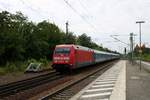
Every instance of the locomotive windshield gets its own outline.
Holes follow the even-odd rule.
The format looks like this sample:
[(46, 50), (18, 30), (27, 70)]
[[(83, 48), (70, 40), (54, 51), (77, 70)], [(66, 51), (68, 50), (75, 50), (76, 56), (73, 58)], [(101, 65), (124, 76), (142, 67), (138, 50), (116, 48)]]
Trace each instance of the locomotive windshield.
[(69, 54), (70, 52), (70, 48), (56, 48), (55, 50), (55, 54)]

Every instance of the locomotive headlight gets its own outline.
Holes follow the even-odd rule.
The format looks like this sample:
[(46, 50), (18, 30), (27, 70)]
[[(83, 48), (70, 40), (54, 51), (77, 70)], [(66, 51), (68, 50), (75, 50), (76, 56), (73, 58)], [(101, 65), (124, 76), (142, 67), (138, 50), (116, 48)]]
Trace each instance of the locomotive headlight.
[(65, 60), (65, 63), (68, 63), (69, 61), (70, 60)]
[(64, 57), (65, 64), (66, 63), (70, 62), (69, 61), (69, 57)]

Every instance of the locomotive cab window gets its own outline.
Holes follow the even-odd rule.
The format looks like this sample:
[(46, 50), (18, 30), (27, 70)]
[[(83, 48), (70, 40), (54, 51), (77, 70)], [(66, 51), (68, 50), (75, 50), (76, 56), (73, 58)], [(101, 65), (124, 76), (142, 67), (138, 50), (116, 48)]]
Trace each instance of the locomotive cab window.
[(55, 54), (69, 54), (70, 52), (70, 48), (56, 48), (55, 50)]

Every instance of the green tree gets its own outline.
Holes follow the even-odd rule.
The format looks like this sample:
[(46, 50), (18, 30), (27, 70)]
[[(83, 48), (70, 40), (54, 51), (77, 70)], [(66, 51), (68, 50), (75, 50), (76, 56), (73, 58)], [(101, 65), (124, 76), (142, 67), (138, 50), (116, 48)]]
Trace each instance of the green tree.
[(63, 38), (64, 41), (63, 42), (67, 44), (76, 44), (76, 36), (72, 33), (74, 32), (69, 32), (69, 33), (64, 35), (64, 40)]
[(39, 33), (45, 37), (47, 38), (45, 38), (48, 43), (49, 48), (47, 50), (47, 57), (51, 59), (52, 57), (53, 52), (55, 45), (63, 43), (63, 38), (64, 34), (59, 28), (59, 27), (54, 24), (50, 23), (46, 21), (41, 21), (43, 22), (38, 23), (37, 28), (38, 26), (38, 33)]
[(87, 36), (85, 33), (83, 34), (79, 36), (78, 35), (77, 43), (80, 45), (88, 47), (91, 47), (91, 37)]
[(22, 14), (20, 13), (15, 14), (17, 15), (13, 14), (12, 14), (6, 11), (4, 11), (0, 13), (0, 41), (0, 63), (6, 63), (8, 61), (14, 61), (18, 59), (22, 59), (23, 58), (22, 54), (24, 51), (24, 49), (22, 47), (22, 36), (19, 32), (19, 27), (26, 19), (24, 18), (26, 17), (22, 18), (24, 16), (19, 16)]

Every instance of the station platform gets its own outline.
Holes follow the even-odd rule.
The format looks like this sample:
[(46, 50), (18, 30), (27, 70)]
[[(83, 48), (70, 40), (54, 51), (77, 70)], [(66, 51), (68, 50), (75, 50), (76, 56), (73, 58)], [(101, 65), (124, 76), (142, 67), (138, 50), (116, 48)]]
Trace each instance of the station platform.
[(126, 77), (127, 77), (126, 81), (127, 83), (126, 88), (127, 92), (126, 90), (126, 96), (127, 100), (150, 100), (150, 69), (149, 71), (150, 67), (150, 63), (146, 62), (143, 62), (142, 60), (142, 64), (141, 71), (139, 65), (140, 64), (132, 64), (128, 62), (126, 62), (126, 67), (127, 65), (126, 70), (127, 72)]
[(125, 91), (126, 81), (125, 83), (126, 79), (126, 61), (124, 61), (122, 60), (115, 64), (115, 65), (105, 72), (99, 77), (94, 81), (87, 86), (74, 96), (69, 100), (126, 100), (126, 89)]
[(142, 63), (142, 69), (141, 71), (138, 63), (133, 64), (126, 60), (120, 60), (120, 61), (115, 64), (115, 65), (105, 72), (95, 80), (83, 89), (70, 99), (71, 100), (150, 100), (150, 71), (146, 69), (149, 67), (150, 67), (150, 64), (148, 63)]

